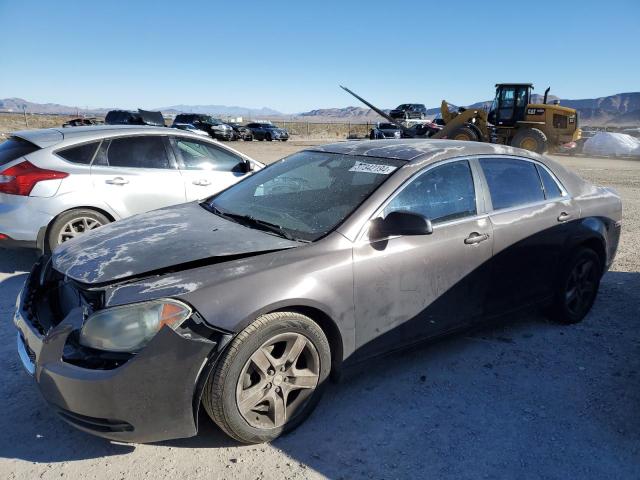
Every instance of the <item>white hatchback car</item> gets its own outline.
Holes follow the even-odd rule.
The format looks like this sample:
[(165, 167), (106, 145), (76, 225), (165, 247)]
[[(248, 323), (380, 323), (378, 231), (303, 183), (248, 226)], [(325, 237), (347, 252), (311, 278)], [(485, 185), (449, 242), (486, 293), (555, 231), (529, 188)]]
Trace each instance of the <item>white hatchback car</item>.
[(11, 137), (0, 145), (0, 247), (25, 246), (51, 251), (59, 244), (97, 227), (132, 215), (167, 206), (205, 198), (230, 186), (264, 165), (216, 141), (185, 131), (170, 128), (129, 126), (91, 126), (14, 132)]

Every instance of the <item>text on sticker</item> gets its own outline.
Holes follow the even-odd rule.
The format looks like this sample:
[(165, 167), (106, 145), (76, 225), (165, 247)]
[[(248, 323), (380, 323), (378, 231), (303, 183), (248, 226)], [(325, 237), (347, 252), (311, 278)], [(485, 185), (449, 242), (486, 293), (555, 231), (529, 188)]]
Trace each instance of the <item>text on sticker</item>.
[(395, 171), (396, 167), (394, 166), (374, 164), (358, 161), (357, 160), (353, 167), (348, 170), (351, 172), (358, 172), (380, 174), (387, 175)]

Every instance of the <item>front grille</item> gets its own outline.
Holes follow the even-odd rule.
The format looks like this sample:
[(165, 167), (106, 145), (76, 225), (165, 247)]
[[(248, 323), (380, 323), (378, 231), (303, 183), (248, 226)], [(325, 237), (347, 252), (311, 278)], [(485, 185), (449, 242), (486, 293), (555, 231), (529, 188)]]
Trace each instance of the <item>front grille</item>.
[(99, 432), (130, 432), (134, 430), (134, 426), (127, 422), (118, 420), (113, 420), (96, 417), (92, 417), (78, 414), (64, 409), (57, 409), (57, 413), (66, 421), (78, 427)]

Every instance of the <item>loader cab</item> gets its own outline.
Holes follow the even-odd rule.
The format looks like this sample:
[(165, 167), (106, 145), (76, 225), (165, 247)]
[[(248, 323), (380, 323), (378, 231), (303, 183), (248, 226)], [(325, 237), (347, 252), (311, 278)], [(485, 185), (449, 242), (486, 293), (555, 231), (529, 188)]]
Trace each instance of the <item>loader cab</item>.
[(526, 113), (526, 108), (530, 101), (533, 84), (496, 84), (496, 94), (491, 106), (488, 116), (489, 122), (496, 126), (507, 127), (515, 126), (518, 121), (524, 120)]

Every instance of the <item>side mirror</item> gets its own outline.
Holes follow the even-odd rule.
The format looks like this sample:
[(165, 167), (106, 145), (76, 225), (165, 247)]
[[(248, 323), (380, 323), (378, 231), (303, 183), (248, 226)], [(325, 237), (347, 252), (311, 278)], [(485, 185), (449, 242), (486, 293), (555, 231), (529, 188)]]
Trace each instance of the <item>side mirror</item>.
[(249, 160), (244, 160), (240, 162), (238, 166), (240, 171), (243, 173), (249, 173), (255, 170), (255, 165)]
[(431, 221), (422, 215), (406, 211), (396, 211), (388, 214), (384, 219), (380, 217), (372, 220), (369, 231), (369, 238), (372, 240), (378, 240), (393, 236), (426, 235), (433, 233)]

